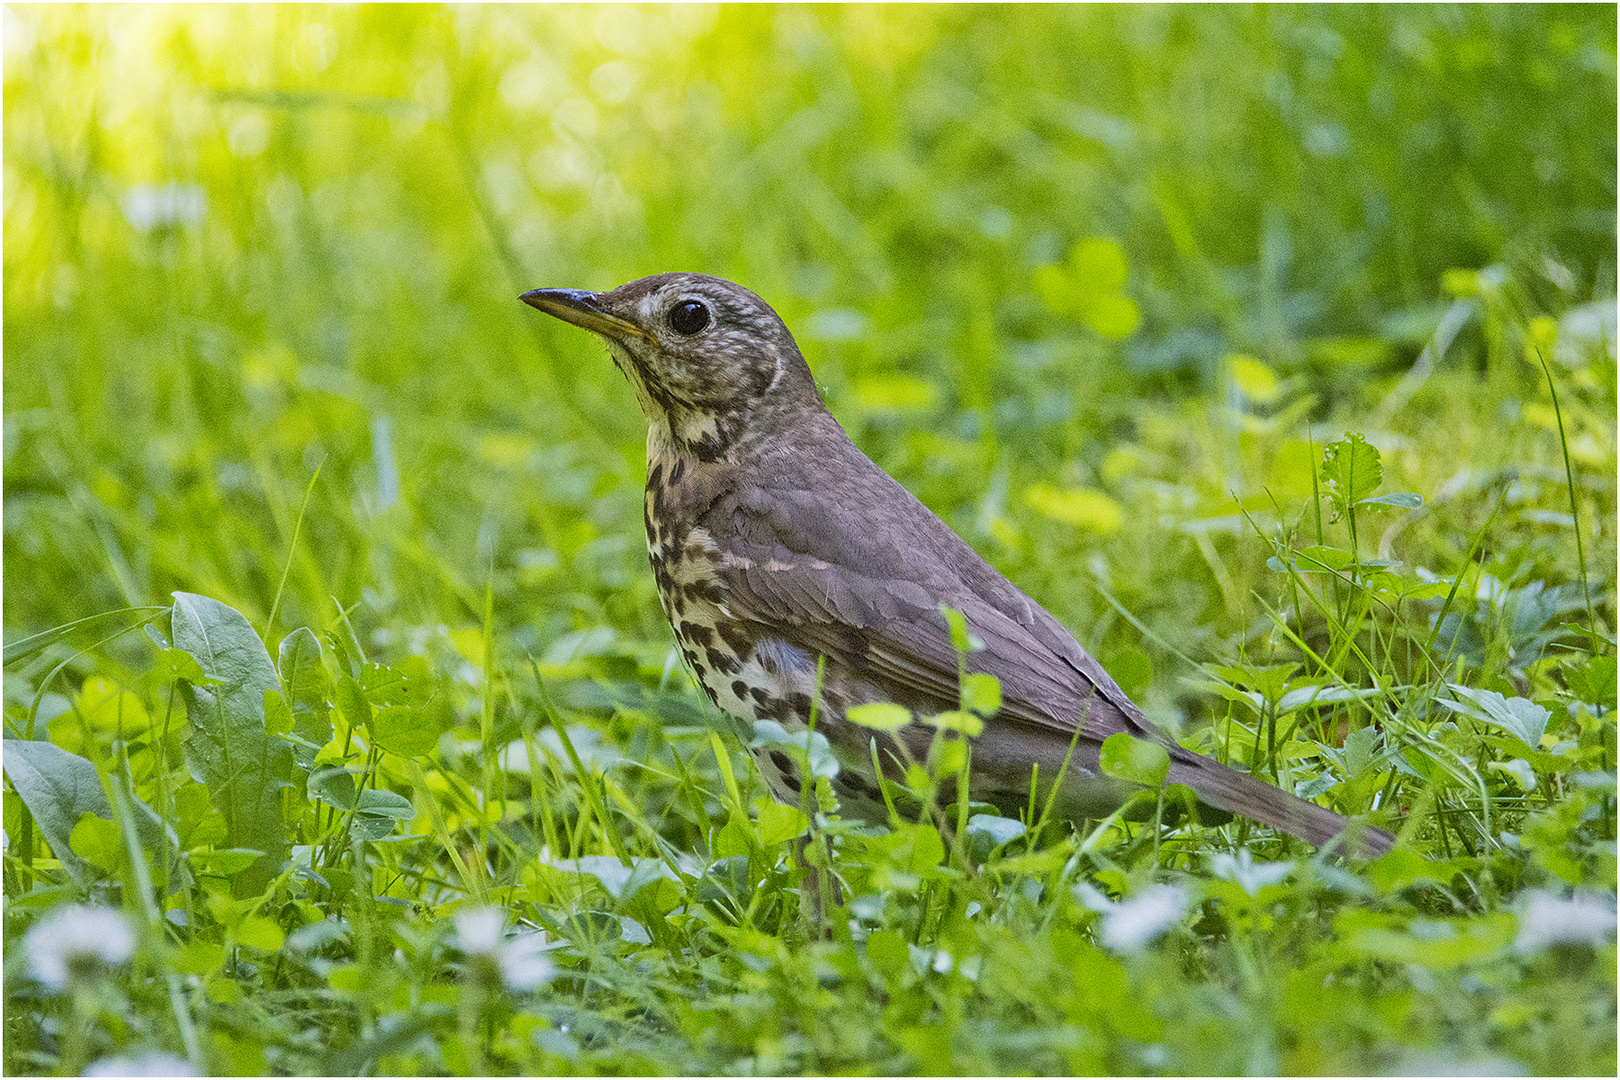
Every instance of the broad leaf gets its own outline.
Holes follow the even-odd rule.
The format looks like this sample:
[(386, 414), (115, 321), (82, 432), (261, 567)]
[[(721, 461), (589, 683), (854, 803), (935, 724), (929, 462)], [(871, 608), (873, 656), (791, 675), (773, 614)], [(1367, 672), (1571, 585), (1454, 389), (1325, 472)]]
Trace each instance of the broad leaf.
[(967, 823), (965, 836), (970, 856), (977, 862), (984, 862), (994, 849), (1023, 835), (1028, 830), (1022, 821), (992, 814), (974, 814)]
[(1170, 762), (1168, 751), (1156, 743), (1135, 738), (1121, 731), (1105, 738), (1100, 755), (1100, 770), (1108, 776), (1156, 787), (1162, 785), (1167, 775)]
[(292, 733), (300, 740), (293, 743), (292, 754), (300, 767), (307, 770), (312, 766), (316, 753), (333, 737), (329, 712), (330, 682), (323, 664), (319, 639), (307, 628), (299, 628), (282, 640), (279, 647), (279, 671), (284, 698), (293, 716)]
[(1507, 698), (1493, 691), (1472, 688), (1458, 684), (1447, 684), (1463, 701), (1438, 699), (1439, 703), (1472, 718), (1504, 728), (1522, 740), (1531, 751), (1538, 750), (1550, 716), (1547, 709), (1521, 697)]
[(888, 702), (873, 702), (849, 707), (845, 712), (845, 718), (852, 723), (874, 730), (885, 732), (897, 731), (909, 724), (912, 718), (910, 711), (903, 706)]
[(81, 881), (86, 868), (85, 860), (71, 848), (70, 838), (74, 829), (85, 812), (110, 820), (112, 811), (94, 764), (48, 742), (6, 739), (4, 743), (4, 771), (18, 795), (33, 816), (51, 849), (76, 881)]
[(279, 678), (266, 650), (244, 616), (214, 599), (176, 592), (172, 620), (174, 646), (190, 654), (215, 684), (207, 687), (183, 683), (191, 730), (184, 746), (186, 763), (193, 777), (207, 785), (214, 806), (225, 821), (227, 846), (265, 853), (232, 879), (233, 894), (242, 897), (259, 894), (287, 857), (287, 838), (280, 805), (280, 789), (288, 784), (294, 771), (290, 746), (266, 731), (264, 692), (281, 690)]
[[(589, 855), (571, 859), (559, 860), (551, 864), (556, 870), (593, 877), (614, 900), (626, 900), (646, 885), (662, 879), (675, 879), (664, 860), (647, 857), (633, 858), (629, 867), (615, 856)], [(746, 859), (743, 865), (746, 872)]]
[(993, 675), (982, 673), (967, 674), (962, 680), (961, 691), (961, 707), (988, 718), (1002, 707), (1002, 698), (999, 680)]
[(367, 789), (359, 793), (353, 827), (355, 833), (368, 840), (380, 840), (392, 834), (400, 821), (408, 821), (416, 816), (416, 808), (411, 801), (394, 792), (376, 789)]
[(756, 832), (761, 845), (769, 847), (789, 841), (805, 833), (810, 828), (810, 820), (799, 807), (770, 801), (761, 806), (756, 825)]
[(1346, 439), (1330, 443), (1324, 448), (1322, 464), (1323, 487), (1341, 514), (1349, 506), (1372, 496), (1382, 481), (1381, 459), (1378, 450), (1367, 443), (1363, 434), (1346, 432)]
[(1356, 505), (1367, 506), (1387, 506), (1405, 509), (1415, 509), (1422, 506), (1423, 502), (1422, 495), (1415, 493), (1392, 493), (1362, 499), (1358, 501)]
[[(50, 743), (7, 739), (4, 744), (4, 768), (19, 796), (28, 807), (52, 851), (76, 880), (81, 880), (88, 861), (103, 869), (116, 868), (123, 856), (124, 839), (93, 763)], [(191, 882), (179, 860), (178, 839), (174, 830), (116, 778), (131, 813), (137, 841), (150, 858), (155, 884), (167, 894)]]
[(385, 750), (403, 757), (416, 757), (427, 753), (437, 744), (439, 732), (433, 720), (416, 706), (390, 705), (375, 708), (369, 727), (378, 745)]

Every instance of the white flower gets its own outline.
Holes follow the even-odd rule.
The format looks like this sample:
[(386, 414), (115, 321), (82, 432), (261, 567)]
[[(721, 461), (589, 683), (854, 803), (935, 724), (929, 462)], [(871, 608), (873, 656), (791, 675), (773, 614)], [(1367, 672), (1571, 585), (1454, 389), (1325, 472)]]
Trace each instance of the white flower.
[(460, 947), (469, 960), (475, 977), (489, 978), (490, 968), (502, 987), (519, 991), (534, 989), (550, 979), (556, 967), (546, 953), (547, 943), (544, 933), (520, 932), (510, 937), (504, 936), (505, 914), (500, 909), (485, 907), (464, 909), (455, 913), (454, 922)]
[(525, 932), (516, 935), (506, 941), (497, 959), (504, 984), (509, 988), (520, 991), (533, 989), (547, 982), (553, 975), (555, 967), (546, 950), (547, 944), (544, 934), (536, 932)]
[(144, 233), (160, 226), (195, 224), (204, 218), (207, 207), (207, 192), (201, 185), (172, 182), (161, 186), (138, 184), (129, 188), (121, 202), (124, 215), (131, 225)]
[(1616, 911), (1614, 897), (1605, 894), (1579, 893), (1567, 899), (1552, 891), (1536, 890), (1527, 894), (1521, 911), (1515, 949), (1522, 953), (1533, 952), (1551, 945), (1580, 943), (1599, 945), (1616, 932)]
[(194, 1077), (200, 1075), (187, 1060), (170, 1053), (159, 1051), (151, 1051), (134, 1058), (121, 1056), (103, 1058), (88, 1066), (82, 1075), (86, 1077)]
[(133, 926), (122, 912), (112, 908), (68, 905), (54, 910), (35, 923), (25, 935), (22, 942), (31, 976), (53, 990), (63, 990), (69, 983), (126, 962), (133, 956), (136, 940)]
[(1262, 888), (1282, 882), (1295, 869), (1292, 861), (1254, 863), (1252, 853), (1246, 849), (1241, 849), (1236, 856), (1223, 852), (1216, 853), (1209, 860), (1210, 871), (1218, 878), (1237, 882), (1250, 897), (1257, 896)]
[(460, 946), (465, 953), (473, 954), (493, 955), (500, 948), (505, 924), (505, 913), (499, 909), (491, 907), (461, 909), (454, 914), (454, 923)]
[(1111, 950), (1122, 952), (1135, 951), (1175, 925), (1188, 905), (1190, 899), (1185, 889), (1172, 885), (1156, 885), (1108, 909), (1102, 916), (1101, 935), (1103, 944)]

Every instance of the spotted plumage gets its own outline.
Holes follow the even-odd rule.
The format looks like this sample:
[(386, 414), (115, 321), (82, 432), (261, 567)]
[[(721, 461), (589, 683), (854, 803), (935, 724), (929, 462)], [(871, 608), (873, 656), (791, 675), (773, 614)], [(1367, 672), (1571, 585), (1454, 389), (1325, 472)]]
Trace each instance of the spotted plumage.
[[(1151, 725), (1113, 680), (1056, 620), (998, 573), (921, 503), (858, 450), (824, 406), (793, 337), (769, 305), (742, 287), (706, 275), (681, 273), (643, 278), (606, 293), (541, 289), (523, 295), (526, 303), (603, 336), (649, 421), (645, 525), (657, 592), (683, 654), (709, 698), (730, 714), (799, 731), (814, 713), (841, 764), (836, 788), (843, 811), (873, 818), (884, 812), (872, 758), (894, 775), (905, 756), (924, 757), (934, 730), (916, 722), (883, 737), (844, 718), (855, 704), (889, 700), (928, 716), (957, 706), (959, 659), (940, 605), (959, 611), (985, 647), (969, 655), (969, 669), (998, 677), (1003, 705), (973, 744), (972, 797), (1009, 807), (1027, 806), (1033, 766), (1038, 768), (1040, 800), (1061, 773), (1053, 805), (1069, 818), (1102, 816), (1138, 789), (1099, 773), (1099, 751), (1106, 736), (1121, 731), (1163, 745), (1170, 756), (1169, 782), (1187, 784), (1207, 803), (1323, 844), (1339, 838), (1345, 850), (1369, 855), (1387, 850), (1394, 839), (1183, 748)], [(797, 768), (781, 749), (761, 748), (755, 756), (775, 798), (799, 802)]]

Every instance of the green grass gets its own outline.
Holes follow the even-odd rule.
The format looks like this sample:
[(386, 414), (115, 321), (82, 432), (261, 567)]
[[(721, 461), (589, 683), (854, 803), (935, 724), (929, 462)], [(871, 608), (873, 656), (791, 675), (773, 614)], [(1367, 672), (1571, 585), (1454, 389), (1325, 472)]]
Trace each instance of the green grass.
[[(213, 1073), (1413, 1073), (1455, 1071), (1615, 1074), (1615, 20), (1609, 7), (1067, 8), (13, 8), (5, 25), (5, 1071), (77, 1075), (96, 1060), (165, 1050)], [(701, 699), (660, 615), (640, 533), (643, 421), (598, 344), (516, 302), (533, 286), (604, 287), (670, 268), (713, 271), (761, 292), (794, 329), (833, 410), (864, 449), (1078, 635), (1150, 714), (1192, 745), (1401, 834), (1399, 850), (1373, 865), (1341, 865), (1258, 827), (1093, 822), (1077, 831), (955, 808), (948, 754), (917, 782), (953, 823), (857, 828), (820, 807), (842, 896), (821, 934), (800, 909), (799, 809), (772, 805), (741, 747), (751, 736)], [(105, 954), (58, 979), (42, 969), (79, 903)], [(468, 914), (489, 904), (545, 938), (492, 942)]]

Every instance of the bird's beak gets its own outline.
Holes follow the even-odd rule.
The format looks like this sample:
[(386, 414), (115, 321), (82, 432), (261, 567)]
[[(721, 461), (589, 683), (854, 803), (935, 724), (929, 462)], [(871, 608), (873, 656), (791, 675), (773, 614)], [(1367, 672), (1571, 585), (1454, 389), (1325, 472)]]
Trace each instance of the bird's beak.
[(650, 339), (650, 335), (639, 326), (604, 310), (601, 294), (575, 289), (537, 289), (522, 294), (520, 299), (538, 310), (611, 339), (621, 341), (629, 337)]

